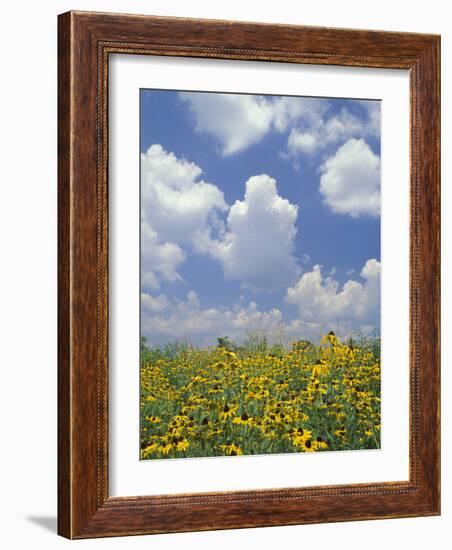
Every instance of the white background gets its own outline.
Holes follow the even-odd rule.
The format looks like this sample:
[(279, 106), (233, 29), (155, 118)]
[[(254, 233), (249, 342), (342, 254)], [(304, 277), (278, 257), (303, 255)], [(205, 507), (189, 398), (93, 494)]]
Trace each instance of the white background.
[[(110, 235), (110, 386), (109, 403), (114, 415), (110, 422), (110, 494), (114, 496), (201, 492), (407, 480), (409, 475), (408, 457), (409, 317), (409, 82), (408, 71), (310, 66), (224, 60), (189, 59), (116, 55), (110, 62), (110, 133), (109, 196), (111, 212)], [(140, 247), (138, 227), (140, 223), (139, 200), (139, 89), (146, 86), (167, 89), (189, 89), (317, 96), (355, 97), (381, 100), (382, 214), (382, 434), (382, 449), (373, 451), (329, 452), (313, 455), (304, 453), (186, 460), (158, 460), (138, 461), (139, 359), (139, 259)], [(395, 312), (392, 306), (396, 301), (400, 305)]]
[(71, 9), (80, 9), (293, 23), (330, 26), (442, 33), (443, 183), (451, 179), (451, 120), (450, 87), (452, 75), (452, 17), (447, 11), (448, 2), (440, 0), (401, 2), (381, 0), (377, 3), (327, 0), (306, 3), (283, 0), (272, 2), (233, 0), (221, 2), (161, 0), (147, 1), (51, 1), (37, 3), (19, 1), (6, 3), (2, 9), (1, 49), (2, 55), (2, 83), (0, 88), (1, 182), (0, 217), (1, 254), (0, 287), (0, 361), (3, 377), (0, 387), (1, 427), (0, 479), (2, 531), (2, 546), (9, 549), (42, 547), (48, 549), (77, 545), (86, 548), (118, 547), (127, 548), (161, 548), (178, 545), (185, 548), (272, 548), (276, 546), (359, 549), (410, 547), (417, 550), (433, 545), (443, 549), (452, 532), (452, 506), (451, 401), (447, 399), (452, 389), (451, 359), (452, 353), (451, 288), (448, 282), (452, 274), (452, 190), (450, 185), (443, 184), (443, 487), (443, 513), (441, 517), (200, 533), (73, 542), (55, 536), (56, 494), (56, 95), (56, 14)]

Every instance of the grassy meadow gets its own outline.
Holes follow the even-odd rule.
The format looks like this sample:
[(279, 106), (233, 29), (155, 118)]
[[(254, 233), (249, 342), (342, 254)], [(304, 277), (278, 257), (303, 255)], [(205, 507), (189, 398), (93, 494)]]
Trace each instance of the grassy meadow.
[(262, 339), (240, 346), (235, 345), (226, 338), (218, 338), (218, 346), (202, 349), (176, 343), (160, 348), (148, 347), (143, 340), (141, 355), (141, 459), (264, 454), (372, 449), (380, 448), (380, 343), (378, 338), (350, 339), (344, 344), (331, 331), (316, 344), (301, 340), (288, 347), (270, 346)]

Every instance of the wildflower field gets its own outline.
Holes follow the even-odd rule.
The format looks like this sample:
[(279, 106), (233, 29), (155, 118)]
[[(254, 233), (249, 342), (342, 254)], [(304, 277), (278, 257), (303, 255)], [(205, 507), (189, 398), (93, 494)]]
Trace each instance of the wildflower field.
[(220, 339), (217, 347), (201, 349), (178, 345), (170, 345), (163, 349), (142, 347), (141, 360), (141, 459), (264, 454), (371, 449), (380, 448), (380, 344), (378, 339), (363, 339), (342, 343), (333, 333), (329, 333), (316, 345), (306, 341), (294, 342), (288, 350), (280, 346), (235, 346), (226, 339)]

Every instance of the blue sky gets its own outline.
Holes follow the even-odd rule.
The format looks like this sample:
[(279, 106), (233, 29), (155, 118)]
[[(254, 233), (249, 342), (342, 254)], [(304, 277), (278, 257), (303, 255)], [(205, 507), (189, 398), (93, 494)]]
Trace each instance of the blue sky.
[(270, 339), (283, 337), (285, 341), (301, 338), (315, 339), (325, 330), (333, 329), (345, 336), (353, 331), (372, 332), (379, 329), (380, 281), (380, 103), (374, 101), (147, 90), (141, 90), (141, 169), (142, 255), (141, 316), (142, 333), (154, 344), (181, 338), (202, 346), (214, 344), (217, 337), (226, 335), (238, 340), (254, 332), (265, 332)]

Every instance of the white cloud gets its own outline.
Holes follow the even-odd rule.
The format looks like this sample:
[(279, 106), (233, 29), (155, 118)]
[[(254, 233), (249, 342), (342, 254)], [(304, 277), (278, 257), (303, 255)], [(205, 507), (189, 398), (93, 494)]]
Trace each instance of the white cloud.
[(296, 158), (301, 154), (312, 154), (322, 150), (329, 146), (343, 142), (351, 138), (361, 138), (369, 136), (374, 136), (378, 137), (380, 134), (380, 106), (379, 102), (373, 101), (360, 101), (365, 110), (365, 116), (357, 116), (344, 107), (336, 114), (329, 117), (322, 116), (322, 114), (303, 127), (297, 126), (292, 128), (287, 141), (287, 147), (289, 154), (292, 158)]
[(275, 129), (282, 132), (292, 128), (295, 123), (301, 123), (307, 127), (315, 127), (319, 122), (324, 114), (329, 108), (330, 104), (328, 100), (321, 98), (291, 97), (276, 97), (270, 100), (273, 113), (273, 121)]
[(313, 133), (306, 132), (304, 133), (296, 129), (292, 129), (290, 133), (288, 138), (287, 145), (289, 152), (292, 156), (296, 156), (299, 153), (311, 153), (315, 151), (318, 147), (319, 143), (319, 136)]
[(159, 280), (165, 280), (170, 282), (174, 282), (182, 279), (177, 270), (178, 266), (185, 260), (185, 254), (177, 244), (168, 242), (159, 242), (156, 232), (150, 226), (147, 222), (142, 220), (141, 227), (141, 280), (143, 288), (149, 288), (154, 289), (160, 286)]
[(367, 100), (357, 101), (365, 112), (358, 115), (343, 107), (339, 113), (328, 116), (331, 104), (329, 100), (322, 98), (290, 97), (286, 96), (263, 96), (255, 95), (193, 92), (180, 92), (179, 97), (187, 103), (194, 117), (196, 130), (213, 136), (220, 146), (221, 153), (225, 156), (240, 152), (259, 142), (272, 130), (289, 133), (287, 143), (288, 157), (295, 159), (302, 154), (310, 155), (322, 150), (329, 146), (354, 137), (380, 136), (380, 102)]
[(283, 97), (235, 94), (183, 92), (179, 94), (182, 100), (186, 101), (194, 117), (197, 131), (206, 133), (214, 137), (221, 144), (221, 152), (225, 156), (240, 152), (261, 141), (266, 134), (273, 128), (280, 132), (285, 131), (298, 121), (303, 120), (310, 126), (314, 124), (328, 107), (329, 101), (319, 98)]
[(285, 301), (298, 307), (300, 321), (334, 323), (338, 321), (349, 321), (355, 328), (362, 325), (379, 325), (378, 321), (380, 298), (380, 263), (374, 259), (369, 259), (362, 269), (360, 274), (363, 282), (349, 280), (340, 288), (339, 283), (330, 276), (323, 277), (319, 265), (314, 266), (313, 270), (302, 275), (295, 286), (287, 290)]
[(197, 165), (164, 150), (161, 145), (154, 144), (142, 156), (142, 281), (145, 288), (154, 289), (159, 287), (159, 280), (176, 281), (181, 279), (177, 269), (186, 257), (185, 249), (188, 245), (195, 253), (209, 254), (221, 262), (226, 278), (239, 280), (243, 286), (257, 290), (272, 290), (292, 284), (298, 274), (298, 265), (293, 253), (298, 207), (278, 195), (275, 179), (265, 174), (251, 177), (246, 183), (246, 191), (243, 201), (238, 200), (229, 208), (224, 200), (223, 193), (214, 185), (200, 180), (201, 170)]
[(272, 122), (272, 111), (268, 101), (261, 96), (214, 93), (184, 92), (179, 96), (189, 104), (190, 109), (195, 117), (196, 129), (201, 132), (205, 132), (215, 137), (221, 143), (223, 156), (230, 155), (243, 150), (253, 144), (258, 143), (269, 130)]
[(354, 137), (360, 137), (369, 133), (367, 127), (368, 121), (354, 115), (346, 108), (342, 108), (338, 114), (325, 121), (324, 126), (324, 133), (326, 141), (330, 143), (336, 143), (341, 140), (345, 140)]
[[(346, 338), (358, 329), (363, 333), (371, 334), (379, 324), (375, 314), (370, 313), (362, 318), (332, 318), (323, 310), (323, 318), (316, 316), (313, 320), (306, 315), (287, 322), (283, 320), (282, 312), (276, 307), (266, 311), (259, 309), (254, 301), (244, 305), (242, 300), (228, 308), (203, 308), (195, 291), (189, 291), (185, 300), (169, 299), (164, 295), (152, 296), (146, 293), (142, 294), (142, 308), (141, 331), (151, 344), (158, 345), (173, 341), (184, 341), (191, 344), (201, 346), (216, 345), (218, 337), (228, 337), (240, 345), (249, 338), (265, 338), (270, 345), (276, 343), (288, 346), (294, 341), (301, 339), (316, 341), (333, 328), (339, 337)], [(370, 278), (361, 285), (369, 290), (372, 283)], [(331, 299), (330, 295), (325, 300)]]
[(379, 101), (375, 101), (363, 100), (361, 103), (367, 111), (367, 115), (368, 119), (367, 128), (369, 135), (373, 135), (379, 137), (381, 132), (381, 104)]
[(223, 211), (227, 209), (222, 191), (216, 186), (199, 179), (202, 173), (201, 167), (184, 159), (178, 159), (173, 153), (165, 151), (161, 145), (154, 144), (141, 156), (142, 192), (142, 212), (145, 222), (152, 226), (161, 241), (166, 241), (178, 243), (190, 242), (198, 231), (205, 229), (209, 216), (215, 209)]
[(300, 271), (293, 253), (295, 236), (297, 231), (295, 226), (298, 214), (298, 207), (278, 195), (275, 179), (265, 174), (250, 177), (246, 184), (246, 191), (243, 201), (237, 201), (230, 209), (227, 219), (227, 227), (222, 239), (212, 240), (206, 235), (200, 237), (197, 245), (198, 251), (207, 252), (220, 260), (227, 278), (241, 281), (243, 286), (256, 290), (268, 291), (280, 288), (292, 283)]
[(164, 296), (153, 297), (147, 294), (142, 295), (142, 332), (152, 344), (168, 341), (183, 340), (200, 345), (214, 345), (218, 337), (227, 336), (235, 340), (240, 341), (250, 335), (258, 333), (274, 339), (279, 333), (283, 318), (281, 312), (275, 308), (268, 311), (260, 311), (255, 303), (251, 302), (246, 306), (238, 304), (228, 309), (202, 308), (198, 296), (193, 290), (187, 294), (186, 300), (175, 300), (171, 302)]
[(232, 320), (232, 327), (239, 334), (245, 335), (255, 333), (257, 332), (264, 333), (276, 330), (282, 322), (282, 314), (277, 308), (273, 308), (267, 312), (263, 312), (259, 310), (255, 302), (250, 302), (247, 307), (236, 310)]
[(142, 313), (151, 313), (161, 312), (168, 308), (169, 302), (165, 295), (153, 296), (142, 291), (140, 304), (141, 304)]
[(210, 220), (214, 215), (216, 210), (222, 211), (227, 209), (223, 194), (215, 185), (204, 182), (200, 177), (203, 171), (197, 165), (184, 159), (179, 159), (172, 153), (165, 151), (161, 145), (154, 143), (141, 157), (142, 200), (141, 217), (142, 281), (144, 288), (159, 288), (159, 280), (176, 281), (182, 279), (176, 270), (186, 257), (181, 245), (193, 242), (199, 232), (210, 231)]
[(380, 278), (380, 263), (374, 259), (368, 259), (360, 273), (362, 281), (349, 280), (340, 288), (339, 283), (330, 276), (323, 277), (320, 266), (316, 265), (311, 272), (305, 273), (293, 287), (288, 289), (285, 299), (287, 303), (297, 306), (298, 318), (288, 322), (283, 320), (282, 312), (276, 307), (264, 312), (252, 301), (245, 305), (242, 296), (236, 304), (228, 308), (203, 308), (196, 292), (191, 290), (183, 300), (171, 299), (162, 294), (158, 295), (143, 292), (141, 298), (142, 320), (142, 334), (146, 336), (151, 343), (158, 344), (170, 341), (179, 340), (202, 346), (215, 345), (218, 337), (227, 336), (239, 343), (248, 337), (256, 335), (266, 338), (270, 344), (277, 342), (288, 345), (295, 340), (306, 338), (316, 341), (327, 332), (333, 328), (338, 335), (345, 338), (357, 330), (369, 334), (379, 326)]
[(335, 154), (327, 159), (321, 166), (320, 191), (324, 197), (324, 201), (335, 213), (348, 214), (353, 217), (358, 217), (362, 215), (378, 216), (380, 212), (380, 157), (374, 153), (363, 139), (350, 139), (337, 150)]

